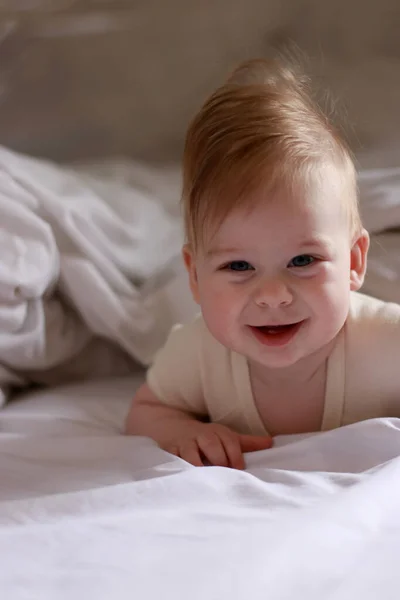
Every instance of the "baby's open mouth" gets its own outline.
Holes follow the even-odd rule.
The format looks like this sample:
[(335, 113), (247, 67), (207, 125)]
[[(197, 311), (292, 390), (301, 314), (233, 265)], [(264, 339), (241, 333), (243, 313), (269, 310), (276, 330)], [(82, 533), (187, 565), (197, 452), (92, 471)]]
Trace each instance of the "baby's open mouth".
[(259, 330), (267, 334), (278, 334), (284, 331), (286, 331), (293, 327), (296, 324), (284, 324), (286, 325), (282, 325), (270, 326), (269, 325), (261, 326), (257, 327)]
[(276, 325), (250, 326), (250, 328), (258, 340), (265, 345), (280, 346), (287, 344), (294, 336), (298, 331), (304, 322), (304, 321), (297, 322), (288, 324)]

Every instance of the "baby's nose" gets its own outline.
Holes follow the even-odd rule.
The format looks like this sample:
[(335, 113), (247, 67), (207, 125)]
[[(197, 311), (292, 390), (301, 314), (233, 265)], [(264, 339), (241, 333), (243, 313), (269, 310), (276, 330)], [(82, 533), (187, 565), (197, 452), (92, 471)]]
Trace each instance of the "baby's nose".
[(275, 279), (270, 279), (268, 280), (264, 280), (257, 288), (254, 295), (254, 300), (257, 305), (261, 307), (265, 307), (276, 308), (290, 305), (293, 300), (293, 295), (283, 280)]

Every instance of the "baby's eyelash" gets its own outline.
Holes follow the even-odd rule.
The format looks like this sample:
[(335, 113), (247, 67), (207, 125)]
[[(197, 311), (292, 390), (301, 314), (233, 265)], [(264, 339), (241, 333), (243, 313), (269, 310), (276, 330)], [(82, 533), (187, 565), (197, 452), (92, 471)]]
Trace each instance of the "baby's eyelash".
[(236, 272), (246, 272), (252, 270), (254, 270), (254, 268), (248, 261), (242, 260), (234, 260), (236, 261), (231, 261), (222, 266), (222, 270), (224, 270)]
[[(308, 254), (300, 254), (293, 257), (286, 266), (290, 269), (302, 270), (312, 266), (321, 260), (321, 259), (315, 256)], [(225, 263), (216, 270), (222, 271), (226, 271), (236, 273), (245, 273), (256, 270), (252, 264), (245, 260), (235, 260)]]
[(291, 260), (288, 264), (288, 268), (295, 268), (299, 269), (306, 268), (316, 263), (318, 260), (317, 258), (311, 255), (307, 254), (303, 254), (293, 257)]

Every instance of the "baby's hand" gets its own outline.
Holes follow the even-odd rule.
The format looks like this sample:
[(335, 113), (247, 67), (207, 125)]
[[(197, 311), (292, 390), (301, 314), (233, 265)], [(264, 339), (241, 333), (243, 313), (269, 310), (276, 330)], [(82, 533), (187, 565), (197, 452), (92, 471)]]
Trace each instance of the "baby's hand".
[(245, 469), (243, 453), (270, 448), (273, 440), (268, 436), (256, 436), (239, 434), (220, 424), (206, 423), (197, 420), (194, 416), (176, 408), (161, 404), (145, 382), (137, 392), (128, 415), (126, 425), (126, 433), (130, 435), (138, 435), (150, 437), (163, 449), (179, 457), (196, 466), (203, 466), (205, 461), (212, 465), (230, 467), (240, 469)]
[(235, 468), (241, 470), (245, 468), (243, 453), (271, 448), (272, 440), (270, 436), (258, 436), (238, 434), (225, 426), (217, 424), (194, 421), (182, 426), (182, 435), (177, 439), (169, 441), (160, 445), (164, 450), (179, 457), (195, 466), (204, 466), (203, 460), (208, 461), (211, 465)]

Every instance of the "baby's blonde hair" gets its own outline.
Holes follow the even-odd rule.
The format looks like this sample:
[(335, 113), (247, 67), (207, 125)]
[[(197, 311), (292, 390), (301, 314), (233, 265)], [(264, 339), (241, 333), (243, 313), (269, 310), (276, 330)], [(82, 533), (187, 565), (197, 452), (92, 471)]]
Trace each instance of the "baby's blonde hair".
[(349, 149), (327, 118), (312, 99), (305, 78), (296, 74), (296, 70), (280, 61), (259, 59), (249, 61), (238, 67), (224, 85), (217, 89), (205, 103), (189, 127), (185, 144), (183, 164), (183, 207), (187, 241), (195, 248), (203, 241), (205, 229), (210, 225), (217, 227), (233, 208), (251, 208), (257, 191), (262, 188), (265, 194), (278, 189), (293, 190), (295, 185), (307, 189), (323, 171), (324, 167), (334, 167), (344, 182), (347, 191), (345, 200), (352, 235), (361, 228), (357, 198), (356, 173)]

